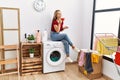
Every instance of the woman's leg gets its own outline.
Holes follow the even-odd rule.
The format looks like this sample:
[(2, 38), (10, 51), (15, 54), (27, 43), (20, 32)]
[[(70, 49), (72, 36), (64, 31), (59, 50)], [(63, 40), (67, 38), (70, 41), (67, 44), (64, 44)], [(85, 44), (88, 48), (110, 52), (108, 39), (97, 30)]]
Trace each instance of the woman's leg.
[(64, 44), (64, 48), (66, 53), (66, 56), (69, 57), (69, 45), (67, 41), (66, 40), (62, 40), (63, 44)]
[(64, 36), (64, 40), (65, 40), (70, 44), (68, 45), (73, 46), (73, 44), (69, 38), (67, 34), (61, 34)]
[(73, 49), (77, 52), (81, 51), (73, 45), (73, 44), (67, 35), (68, 34), (62, 34), (54, 32), (51, 32), (51, 38), (53, 41), (57, 41), (66, 40), (68, 43), (72, 48)]
[(66, 34), (61, 34), (52, 32), (51, 35), (51, 39), (54, 41), (62, 41), (64, 45), (64, 47), (66, 54), (67, 58), (66, 56), (67, 60), (69, 60), (70, 62), (74, 62), (73, 61), (69, 56), (69, 45), (72, 45), (72, 43), (67, 41), (66, 39), (68, 38), (65, 39)]
[(67, 35), (68, 34), (63, 34), (52, 32), (51, 35), (52, 40), (57, 41), (66, 40), (70, 46), (73, 46), (73, 44)]
[(69, 56), (69, 44), (66, 40), (62, 40), (62, 42), (63, 42), (66, 54), (67, 57), (66, 57), (68, 61), (73, 62), (73, 61)]

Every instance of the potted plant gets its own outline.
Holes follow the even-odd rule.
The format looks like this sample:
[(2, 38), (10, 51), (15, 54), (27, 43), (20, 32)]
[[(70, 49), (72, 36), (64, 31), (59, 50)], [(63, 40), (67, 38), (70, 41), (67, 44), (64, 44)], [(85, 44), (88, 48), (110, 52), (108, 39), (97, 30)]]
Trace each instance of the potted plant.
[(33, 58), (34, 56), (35, 49), (34, 48), (30, 48), (29, 51), (30, 58)]
[(29, 35), (28, 34), (27, 40), (28, 38), (28, 42), (33, 43), (35, 42), (35, 38), (33, 34)]

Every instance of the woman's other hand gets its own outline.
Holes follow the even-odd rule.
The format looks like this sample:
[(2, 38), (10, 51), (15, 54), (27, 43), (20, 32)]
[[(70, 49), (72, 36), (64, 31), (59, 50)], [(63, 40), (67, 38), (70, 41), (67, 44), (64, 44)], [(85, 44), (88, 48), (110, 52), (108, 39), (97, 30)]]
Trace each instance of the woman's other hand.
[(56, 21), (60, 24), (62, 23), (62, 20), (60, 19)]
[(64, 26), (63, 29), (68, 29), (69, 27), (68, 26)]

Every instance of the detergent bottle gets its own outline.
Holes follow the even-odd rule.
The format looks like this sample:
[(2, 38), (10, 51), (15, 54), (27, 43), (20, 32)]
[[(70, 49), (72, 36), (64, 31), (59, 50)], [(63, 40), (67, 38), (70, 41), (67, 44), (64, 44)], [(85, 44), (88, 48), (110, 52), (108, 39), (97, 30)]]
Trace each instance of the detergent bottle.
[(48, 34), (46, 28), (43, 32), (42, 38), (42, 42), (46, 42), (48, 39)]
[(41, 37), (40, 30), (37, 30), (36, 35), (36, 43), (40, 43), (41, 41)]

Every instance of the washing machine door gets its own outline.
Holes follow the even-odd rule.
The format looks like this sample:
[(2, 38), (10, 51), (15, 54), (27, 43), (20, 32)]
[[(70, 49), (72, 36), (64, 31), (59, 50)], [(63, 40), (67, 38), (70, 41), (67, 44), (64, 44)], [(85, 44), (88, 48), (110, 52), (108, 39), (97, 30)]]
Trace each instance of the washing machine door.
[(65, 53), (63, 52), (64, 51), (59, 48), (55, 48), (51, 50), (50, 50), (47, 55), (47, 58), (46, 58), (49, 65), (53, 66), (57, 66), (64, 62), (65, 60)]

